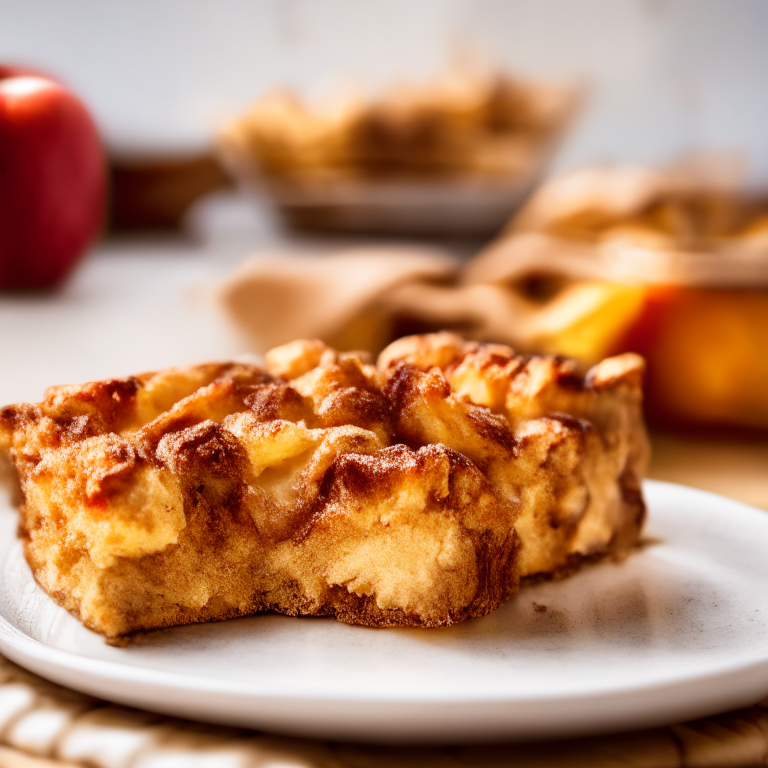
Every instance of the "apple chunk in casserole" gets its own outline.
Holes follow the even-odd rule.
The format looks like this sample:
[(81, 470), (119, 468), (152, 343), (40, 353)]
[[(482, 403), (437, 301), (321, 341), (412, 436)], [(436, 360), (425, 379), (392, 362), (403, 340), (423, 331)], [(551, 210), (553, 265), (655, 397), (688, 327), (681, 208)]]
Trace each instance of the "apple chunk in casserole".
[(264, 367), (235, 363), (212, 364), (49, 390), (41, 403), (0, 409), (0, 449), (13, 461), (22, 492), (20, 531), (31, 570), (48, 595), (114, 643), (137, 631), (273, 610), (292, 615), (330, 615), (354, 625), (438, 627), (490, 612), (517, 591), (519, 580), (565, 574), (584, 558), (626, 554), (637, 541), (645, 512), (639, 484), (649, 452), (641, 414), (642, 360), (630, 354), (606, 360), (583, 374), (571, 360), (519, 356), (507, 347), (466, 342), (448, 333), (402, 339), (386, 348), (375, 366), (357, 353), (338, 353), (319, 342), (298, 341), (270, 351)]

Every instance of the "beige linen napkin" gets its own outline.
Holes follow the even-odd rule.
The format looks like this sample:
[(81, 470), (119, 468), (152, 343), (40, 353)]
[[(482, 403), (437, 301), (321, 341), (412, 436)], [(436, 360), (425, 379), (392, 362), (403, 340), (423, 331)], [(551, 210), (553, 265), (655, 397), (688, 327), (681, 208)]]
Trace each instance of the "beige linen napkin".
[(455, 258), (437, 249), (413, 246), (394, 249), (370, 247), (345, 251), (336, 255), (289, 255), (263, 256), (246, 262), (222, 285), (220, 294), (224, 308), (249, 339), (257, 351), (262, 352), (271, 347), (298, 338), (320, 338), (343, 349), (382, 347), (390, 340), (392, 316), (383, 299), (403, 286), (424, 288), (451, 279), (456, 271)]
[[(391, 340), (406, 333), (450, 329), (474, 339), (504, 342), (525, 351), (533, 347), (547, 350), (547, 340), (591, 313), (604, 299), (591, 283), (567, 287), (546, 303), (531, 300), (513, 286), (515, 276), (508, 268), (500, 281), (493, 280), (495, 265), (488, 262), (489, 280), (483, 280), (483, 269), (464, 272), (472, 278), (463, 279), (461, 264), (446, 251), (405, 246), (354, 249), (334, 255), (265, 255), (245, 262), (219, 289), (220, 304), (257, 353), (297, 338), (319, 338), (337, 349), (366, 349), (377, 353)], [(529, 271), (526, 263), (520, 262), (519, 277), (524, 279)]]
[(505, 264), (502, 270), (493, 253), (464, 267), (446, 251), (395, 246), (361, 249), (326, 256), (266, 255), (245, 262), (217, 291), (223, 309), (247, 339), (253, 351), (262, 353), (273, 346), (299, 338), (319, 338), (339, 350), (366, 349), (376, 353), (400, 335), (439, 330), (451, 330), (473, 339), (506, 343), (521, 351), (554, 351), (564, 332), (587, 333), (582, 345), (576, 338), (568, 353), (579, 356), (582, 348), (593, 348), (588, 320), (611, 304), (613, 313), (630, 315), (641, 299), (641, 290), (633, 286), (610, 286), (600, 281), (563, 282), (546, 300), (532, 299), (525, 290), (524, 281), (538, 273), (538, 250), (528, 243), (514, 265)]
[(327, 743), (198, 724), (146, 713), (102, 702), (57, 686), (19, 668), (0, 656), (0, 768), (53, 768), (57, 766), (89, 766), (93, 768), (700, 768), (749, 768), (768, 765), (768, 699), (751, 708), (703, 720), (640, 732), (547, 743), (480, 745), (452, 747), (400, 747)]

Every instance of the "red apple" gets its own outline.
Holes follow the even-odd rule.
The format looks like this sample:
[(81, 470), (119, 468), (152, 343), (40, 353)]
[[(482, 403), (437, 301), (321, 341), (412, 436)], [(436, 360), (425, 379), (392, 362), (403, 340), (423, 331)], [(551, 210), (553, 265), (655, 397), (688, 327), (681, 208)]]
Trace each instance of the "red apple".
[(52, 287), (64, 278), (100, 231), (104, 217), (106, 194), (105, 162), (97, 130), (89, 113), (82, 103), (62, 85), (48, 78), (11, 67), (0, 67), (0, 289), (30, 289)]

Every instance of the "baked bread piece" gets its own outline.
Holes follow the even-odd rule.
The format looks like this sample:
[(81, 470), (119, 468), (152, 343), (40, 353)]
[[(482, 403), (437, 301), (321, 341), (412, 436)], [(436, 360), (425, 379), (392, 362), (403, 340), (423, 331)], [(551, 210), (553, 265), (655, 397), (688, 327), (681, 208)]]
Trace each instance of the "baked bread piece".
[(23, 495), (20, 531), (34, 577), (55, 600), (113, 643), (137, 631), (274, 610), (291, 615), (331, 615), (350, 624), (442, 627), (492, 610), (515, 592), (521, 577), (560, 575), (582, 558), (627, 553), (637, 540), (645, 511), (638, 483), (648, 454), (640, 408), (642, 360), (632, 354), (606, 360), (581, 377), (572, 362), (549, 358), (524, 358), (504, 346), (471, 344), (447, 333), (400, 340), (384, 351), (376, 367), (356, 353), (340, 354), (318, 342), (298, 341), (268, 352), (265, 368), (235, 363), (213, 364), (49, 390), (42, 404), (11, 406), (0, 410), (0, 451), (12, 457)]

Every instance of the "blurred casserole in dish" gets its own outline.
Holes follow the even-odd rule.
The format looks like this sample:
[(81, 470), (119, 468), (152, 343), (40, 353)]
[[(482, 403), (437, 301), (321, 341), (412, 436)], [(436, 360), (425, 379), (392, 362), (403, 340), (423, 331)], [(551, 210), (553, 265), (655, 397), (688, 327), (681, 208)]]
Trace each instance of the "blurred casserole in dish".
[(269, 93), (221, 132), (219, 145), (224, 162), (237, 179), (266, 193), (291, 225), (323, 229), (412, 231), (497, 231), (540, 172), (577, 102), (574, 88), (521, 82), (505, 76), (485, 77), (462, 75), (447, 77), (419, 86), (399, 85), (377, 98), (346, 97), (338, 102), (312, 106), (289, 91)]

